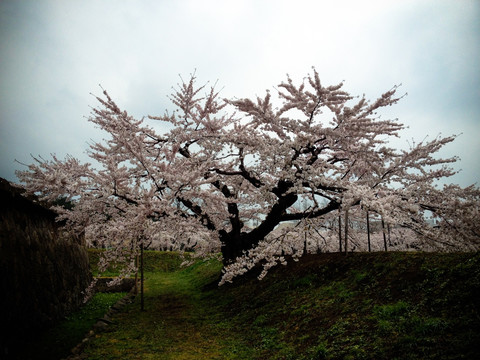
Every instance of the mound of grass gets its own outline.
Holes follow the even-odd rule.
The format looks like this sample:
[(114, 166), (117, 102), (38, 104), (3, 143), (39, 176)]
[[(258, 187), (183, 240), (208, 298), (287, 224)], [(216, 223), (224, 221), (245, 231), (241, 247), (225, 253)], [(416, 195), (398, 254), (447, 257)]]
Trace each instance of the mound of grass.
[(330, 254), (306, 257), (285, 267), (277, 268), (261, 282), (247, 279), (220, 290), (229, 301), (224, 308), (235, 323), (249, 334), (249, 343), (257, 345), (257, 358), (279, 359), (433, 359), (474, 358), (480, 341), (480, 320), (478, 310), (480, 290), (480, 254), (375, 253), (350, 255)]
[[(372, 253), (368, 254), (326, 254), (306, 256), (297, 262), (275, 268), (260, 282), (251, 273), (220, 289), (216, 285), (221, 273), (221, 264), (217, 261), (198, 261), (184, 269), (147, 272), (145, 286), (145, 312), (141, 312), (138, 299), (117, 316), (110, 332), (101, 334), (85, 350), (88, 359), (359, 359), (442, 359), (475, 358), (480, 336), (479, 298), (480, 292), (480, 257), (479, 253), (445, 254), (421, 253)], [(161, 253), (147, 261), (170, 261)], [(162, 269), (162, 265), (145, 263), (149, 269)]]

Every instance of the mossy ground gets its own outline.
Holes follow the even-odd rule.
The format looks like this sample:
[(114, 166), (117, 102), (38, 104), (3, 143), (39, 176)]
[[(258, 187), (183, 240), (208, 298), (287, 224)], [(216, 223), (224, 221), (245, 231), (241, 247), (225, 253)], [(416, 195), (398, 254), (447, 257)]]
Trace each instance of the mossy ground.
[(272, 270), (263, 281), (259, 281), (251, 274), (239, 279), (232, 284), (218, 288), (217, 284), (221, 271), (221, 264), (214, 260), (197, 262), (186, 268), (178, 269), (179, 261), (172, 253), (146, 253), (145, 312), (140, 311), (139, 298), (116, 317), (108, 332), (99, 334), (84, 350), (88, 359), (436, 359), (473, 359), (478, 355), (477, 348), (480, 341), (480, 253), (437, 254), (433, 253), (372, 253), (311, 255)]

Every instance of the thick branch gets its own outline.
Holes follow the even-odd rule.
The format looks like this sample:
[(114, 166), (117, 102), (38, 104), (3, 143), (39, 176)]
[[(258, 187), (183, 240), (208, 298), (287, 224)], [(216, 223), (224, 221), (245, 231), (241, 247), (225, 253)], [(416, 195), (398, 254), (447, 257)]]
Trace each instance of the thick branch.
[(255, 187), (258, 188), (262, 186), (263, 184), (260, 180), (255, 177), (251, 176), (251, 174), (246, 170), (244, 166), (240, 165), (240, 171), (227, 171), (216, 168), (211, 169), (211, 170), (220, 175), (231, 176), (241, 176)]
[(340, 205), (340, 203), (335, 201), (330, 201), (327, 206), (323, 207), (323, 208), (305, 212), (287, 214), (287, 213), (283, 214), (280, 219), (281, 222), (286, 221), (300, 220), (306, 218), (314, 218), (322, 216), (327, 214), (333, 211), (338, 209)]
[(216, 231), (216, 228), (214, 224), (211, 220), (208, 215), (203, 212), (201, 207), (198, 205), (187, 199), (182, 198), (178, 198), (179, 201), (190, 210), (195, 214), (193, 215), (201, 219), (201, 223), (206, 226), (208, 230)]
[[(227, 202), (227, 208), (230, 215), (230, 222), (232, 226), (232, 231), (236, 233), (240, 232), (244, 224), (240, 219), (240, 216), (237, 204), (234, 202)], [(219, 189), (226, 198), (233, 198), (234, 195), (227, 186), (222, 184), (218, 180), (213, 182), (212, 181), (212, 185)]]

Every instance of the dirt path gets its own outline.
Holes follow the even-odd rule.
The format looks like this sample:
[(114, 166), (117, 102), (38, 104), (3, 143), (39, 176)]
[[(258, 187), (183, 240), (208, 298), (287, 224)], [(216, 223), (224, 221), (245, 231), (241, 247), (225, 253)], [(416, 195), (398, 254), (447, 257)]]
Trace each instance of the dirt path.
[(223, 358), (220, 353), (221, 345), (219, 341), (220, 334), (212, 317), (213, 314), (208, 312), (201, 300), (198, 297), (198, 293), (186, 277), (181, 277), (169, 274), (160, 280), (160, 288), (163, 293), (158, 296), (155, 305), (155, 313), (162, 317), (161, 326), (161, 331), (166, 338), (165, 359), (218, 359)]
[(211, 298), (206, 298), (194, 275), (180, 271), (171, 273), (147, 274), (145, 285), (145, 303), (146, 311), (141, 312), (139, 308), (139, 295), (134, 304), (129, 306), (114, 319), (114, 323), (108, 331), (97, 335), (94, 341), (86, 347), (85, 354), (88, 359), (174, 359), (178, 360), (195, 359), (248, 359), (248, 347), (244, 344), (240, 334), (231, 329), (227, 321), (221, 317), (212, 305)]

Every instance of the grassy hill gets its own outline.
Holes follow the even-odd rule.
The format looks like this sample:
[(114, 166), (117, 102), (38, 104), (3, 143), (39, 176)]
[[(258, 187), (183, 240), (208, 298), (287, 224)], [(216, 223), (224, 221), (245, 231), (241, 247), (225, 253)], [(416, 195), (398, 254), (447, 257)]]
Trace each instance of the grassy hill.
[(139, 297), (114, 319), (114, 323), (107, 332), (98, 335), (84, 350), (87, 359), (470, 359), (477, 358), (480, 341), (480, 253), (437, 254), (433, 253), (362, 253), (345, 255), (335, 254), (308, 255), (297, 262), (275, 268), (260, 282), (251, 274), (219, 289), (216, 285), (221, 273), (221, 264), (214, 260), (197, 262), (186, 268), (178, 269), (178, 258), (166, 253), (146, 252), (145, 312), (140, 312)]

